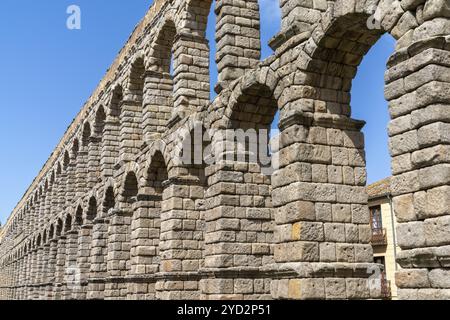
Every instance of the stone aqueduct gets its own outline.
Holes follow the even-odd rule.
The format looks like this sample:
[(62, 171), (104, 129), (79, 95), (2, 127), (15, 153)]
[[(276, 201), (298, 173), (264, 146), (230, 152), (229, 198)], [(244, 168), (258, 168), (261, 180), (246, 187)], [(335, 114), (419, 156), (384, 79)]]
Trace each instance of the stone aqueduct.
[[(368, 285), (373, 263), (366, 189), (363, 122), (351, 118), (349, 89), (362, 58), (383, 33), (390, 33), (398, 43), (387, 65), (385, 93), (391, 118), (389, 129), (393, 176), (391, 187), (398, 225), (399, 263), (402, 267), (396, 276), (400, 299), (450, 299), (450, 6), (448, 0), (279, 0), (282, 11), (282, 29), (270, 42), (275, 54), (261, 62), (258, 0), (217, 0), (215, 5), (218, 76), (217, 97), (210, 102), (209, 45), (204, 35), (212, 0), (156, 0), (67, 132), (0, 232), (0, 299), (366, 299), (380, 297), (376, 286)], [(262, 175), (259, 163), (223, 160), (209, 165), (181, 165), (173, 161), (181, 131), (191, 131), (195, 119), (208, 130), (267, 128), (280, 110), (281, 143), (279, 152), (280, 168), (271, 176)], [(211, 145), (236, 144), (225, 135), (213, 135)], [(375, 28), (368, 28), (376, 6)], [(174, 66), (170, 75), (171, 52)]]

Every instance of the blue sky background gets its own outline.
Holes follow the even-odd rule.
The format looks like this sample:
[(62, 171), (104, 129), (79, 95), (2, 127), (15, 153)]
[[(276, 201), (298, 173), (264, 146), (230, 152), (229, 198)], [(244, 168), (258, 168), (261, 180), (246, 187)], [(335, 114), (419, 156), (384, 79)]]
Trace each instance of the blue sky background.
[[(2, 45), (0, 53), (0, 151), (0, 220), (3, 224), (39, 171), (84, 103), (91, 94), (140, 19), (144, 16), (152, 0), (112, 0), (1, 0), (0, 5), (0, 38)], [(389, 118), (383, 95), (383, 76), (387, 59), (393, 51), (393, 40), (386, 37), (379, 41), (364, 60), (354, 84), (352, 104), (355, 118), (369, 121), (366, 129), (369, 181), (373, 182), (390, 174), (386, 128)], [(263, 59), (272, 53), (266, 42), (279, 31), (280, 13), (277, 0), (260, 0), (261, 4)], [(82, 29), (74, 31), (66, 29), (67, 7), (73, 4), (79, 5), (82, 13)], [(214, 57), (214, 16), (212, 11), (208, 29), (212, 57)], [(211, 73), (212, 81), (217, 78), (216, 65), (212, 62)]]

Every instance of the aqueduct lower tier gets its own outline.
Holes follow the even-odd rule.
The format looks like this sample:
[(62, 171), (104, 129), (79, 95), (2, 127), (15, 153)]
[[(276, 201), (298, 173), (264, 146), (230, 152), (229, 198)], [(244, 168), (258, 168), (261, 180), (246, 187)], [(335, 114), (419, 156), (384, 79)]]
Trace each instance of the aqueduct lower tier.
[[(218, 77), (217, 97), (210, 102), (209, 45), (204, 35), (212, 0), (156, 0), (39, 174), (0, 231), (0, 298), (5, 299), (358, 299), (379, 298), (380, 290), (369, 281), (379, 266), (373, 263), (367, 202), (363, 122), (351, 119), (350, 87), (362, 58), (383, 33), (390, 33), (398, 43), (387, 65), (385, 93), (391, 118), (389, 130), (393, 177), (391, 186), (398, 228), (400, 270), (396, 277), (400, 298), (450, 298), (450, 6), (448, 0), (307, 0), (281, 0), (282, 29), (270, 42), (275, 54), (261, 62), (258, 0), (217, 0), (215, 6)], [(280, 114), (281, 143), (273, 156), (279, 158), (279, 166), (273, 175), (265, 175), (259, 161), (251, 161), (248, 152), (239, 158), (238, 143), (226, 133), (227, 129), (263, 129), (269, 127), (277, 110)], [(231, 159), (192, 165), (177, 161), (182, 138), (191, 134), (199, 122), (202, 130), (213, 132), (208, 143), (217, 159), (224, 144), (233, 150)], [(171, 54), (174, 62), (171, 76)]]

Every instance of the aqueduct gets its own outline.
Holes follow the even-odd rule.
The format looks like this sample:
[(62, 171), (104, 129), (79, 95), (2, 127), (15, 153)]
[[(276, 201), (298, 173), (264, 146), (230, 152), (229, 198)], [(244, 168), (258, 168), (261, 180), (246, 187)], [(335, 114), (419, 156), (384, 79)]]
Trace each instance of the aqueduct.
[[(368, 285), (374, 265), (371, 246), (362, 122), (351, 118), (350, 89), (361, 59), (384, 32), (396, 38), (396, 50), (387, 64), (385, 93), (391, 118), (389, 130), (393, 177), (392, 185), (400, 248), (398, 262), (402, 268), (395, 276), (401, 299), (450, 299), (450, 5), (448, 0), (281, 0), (282, 29), (270, 42), (275, 54), (260, 62), (261, 47), (258, 0), (215, 0), (217, 61), (219, 75), (216, 98), (210, 102), (209, 46), (205, 33), (212, 0), (156, 0), (92, 95), (0, 231), (0, 299), (367, 299), (380, 297), (376, 286)], [(223, 132), (229, 129), (268, 129), (277, 110), (280, 114), (281, 141), (277, 154), (281, 165), (272, 176), (262, 174), (260, 163), (236, 159), (189, 165), (175, 161), (181, 132), (192, 132), (197, 122), (206, 130), (215, 129), (210, 142), (211, 146), (231, 145), (238, 156), (236, 141)]]

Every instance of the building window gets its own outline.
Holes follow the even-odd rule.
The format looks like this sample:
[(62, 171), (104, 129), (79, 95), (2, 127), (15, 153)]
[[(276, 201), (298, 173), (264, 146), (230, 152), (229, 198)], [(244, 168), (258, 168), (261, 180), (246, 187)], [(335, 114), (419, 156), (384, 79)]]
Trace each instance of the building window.
[(383, 265), (384, 269), (384, 271), (386, 270), (385, 257), (383, 256), (379, 256), (381, 257), (375, 257), (374, 259), (374, 263), (378, 264)]
[(378, 231), (382, 232), (381, 231), (383, 228), (382, 223), (382, 219), (381, 206), (375, 206), (377, 207), (372, 207), (370, 208), (371, 220), (371, 225), (372, 229), (374, 232)]

